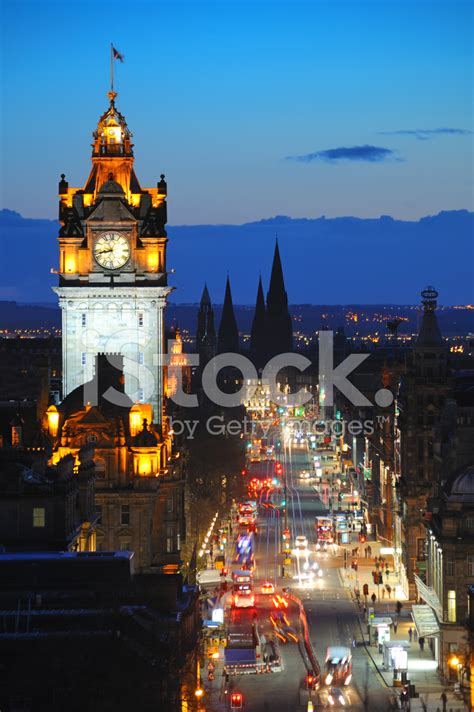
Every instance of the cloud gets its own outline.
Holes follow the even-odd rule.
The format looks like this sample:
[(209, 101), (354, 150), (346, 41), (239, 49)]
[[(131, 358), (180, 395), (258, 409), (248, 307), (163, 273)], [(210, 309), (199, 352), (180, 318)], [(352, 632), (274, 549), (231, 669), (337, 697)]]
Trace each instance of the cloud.
[(418, 140), (428, 140), (434, 136), (439, 135), (469, 135), (473, 133), (471, 130), (451, 127), (442, 127), (444, 128), (426, 129), (409, 129), (390, 131), (384, 131), (376, 132), (380, 135), (400, 135), (413, 136)]
[(392, 149), (368, 145), (363, 146), (343, 147), (339, 147), (296, 156), (288, 156), (286, 160), (309, 163), (317, 160), (321, 160), (327, 162), (334, 162), (342, 160), (373, 162), (380, 162), (388, 160), (396, 160), (396, 153)]

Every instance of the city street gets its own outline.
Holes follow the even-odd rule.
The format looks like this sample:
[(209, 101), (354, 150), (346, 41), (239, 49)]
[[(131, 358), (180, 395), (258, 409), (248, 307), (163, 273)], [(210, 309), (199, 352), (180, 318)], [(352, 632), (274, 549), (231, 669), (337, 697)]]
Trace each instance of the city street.
[[(353, 647), (353, 642), (362, 640), (357, 608), (343, 584), (340, 569), (342, 557), (336, 556), (332, 544), (327, 553), (316, 553), (315, 516), (327, 511), (310, 480), (301, 480), (300, 473), (311, 468), (307, 446), (292, 446), (288, 443), (282, 453), (283, 472), (287, 479), (288, 526), (293, 549), (297, 535), (305, 535), (308, 541), (307, 554), (293, 555), (291, 566), (286, 565), (286, 577), (282, 578), (283, 555), (279, 552), (284, 526), (284, 513), (282, 508), (260, 508), (258, 523), (259, 532), (255, 549), (256, 569), (254, 574), (255, 590), (259, 590), (262, 581), (272, 581), (279, 589), (288, 587), (290, 593), (302, 601), (307, 618), (310, 639), (321, 668), (324, 683), (324, 662), (328, 646), (345, 646), (351, 649), (353, 657), (353, 675), (351, 683), (339, 692), (323, 684), (310, 694), (314, 709), (335, 708), (358, 710), (387, 709), (393, 691), (388, 688), (367, 654), (364, 646)], [(245, 710), (256, 712), (271, 710), (283, 711), (308, 708), (309, 694), (307, 690), (306, 677), (310, 665), (301, 642), (298, 605), (291, 602), (287, 612), (291, 625), (300, 632), (300, 644), (290, 642), (280, 645), (283, 671), (264, 674), (231, 676), (228, 689), (242, 693)], [(258, 629), (267, 636), (271, 631), (268, 614), (273, 610), (271, 597), (259, 594), (256, 603)], [(317, 561), (322, 568), (322, 577), (309, 584), (299, 579), (299, 574), (304, 574), (306, 560), (310, 566)], [(244, 615), (232, 614), (232, 623), (248, 620), (249, 612)], [(273, 504), (280, 504), (284, 494), (275, 493), (272, 497)]]

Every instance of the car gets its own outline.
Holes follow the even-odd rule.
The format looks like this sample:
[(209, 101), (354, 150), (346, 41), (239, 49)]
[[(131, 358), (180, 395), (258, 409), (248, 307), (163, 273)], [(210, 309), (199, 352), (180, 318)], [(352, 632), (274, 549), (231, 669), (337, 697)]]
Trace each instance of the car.
[(275, 591), (275, 587), (274, 587), (273, 583), (266, 581), (261, 586), (261, 593), (264, 594), (268, 594), (273, 595)]
[(275, 608), (283, 609), (284, 608), (288, 608), (288, 603), (287, 599), (283, 596), (279, 594), (277, 594), (273, 597), (272, 601)]
[(298, 535), (295, 541), (295, 545), (297, 549), (307, 549), (308, 547), (308, 541), (305, 535)]
[(285, 643), (289, 641), (298, 642), (298, 636), (295, 630), (291, 627), (290, 622), (286, 614), (282, 612), (270, 614), (270, 620), (275, 634), (281, 642)]

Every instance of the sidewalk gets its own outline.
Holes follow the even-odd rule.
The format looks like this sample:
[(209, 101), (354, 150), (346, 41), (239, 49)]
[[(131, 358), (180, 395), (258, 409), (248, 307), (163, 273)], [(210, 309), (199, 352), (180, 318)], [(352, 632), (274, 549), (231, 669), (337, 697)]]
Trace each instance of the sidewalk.
[[(407, 599), (402, 587), (399, 575), (394, 570), (394, 555), (381, 555), (381, 550), (386, 547), (379, 541), (373, 541), (369, 538), (365, 543), (359, 543), (358, 534), (353, 533), (351, 543), (337, 546), (338, 553), (343, 556), (344, 549), (347, 553), (347, 568), (343, 570), (352, 590), (359, 589), (361, 600), (364, 601), (363, 592), (364, 583), (368, 585), (369, 592), (367, 604), (372, 606), (371, 596), (375, 593), (376, 603), (385, 603), (389, 604), (393, 601), (406, 601)], [(372, 575), (374, 571), (382, 574), (382, 584), (376, 585)], [(377, 569), (375, 559), (383, 556), (384, 564)], [(358, 567), (357, 572), (350, 567), (353, 561), (357, 561)], [(366, 556), (365, 552), (369, 546), (372, 554)], [(358, 548), (358, 555), (351, 552)]]
[[(367, 599), (367, 608), (372, 607), (376, 617), (388, 617), (397, 622), (397, 631), (394, 625), (390, 625), (390, 641), (407, 641), (408, 658), (407, 681), (413, 685), (419, 697), (411, 699), (410, 712), (442, 712), (443, 706), (439, 696), (445, 691), (448, 699), (447, 712), (466, 712), (466, 708), (461, 700), (446, 686), (441, 682), (435, 661), (427, 641), (422, 652), (417, 641), (414, 623), (411, 616), (412, 602), (405, 598), (396, 578), (392, 571), (392, 557), (388, 556), (384, 559), (389, 562), (389, 580), (397, 595), (389, 598), (387, 593), (382, 597), (382, 588), (374, 585), (371, 572), (374, 568), (374, 556), (379, 556), (381, 546), (380, 542), (370, 542), (372, 557), (367, 563), (364, 558), (358, 557), (359, 567), (357, 573), (350, 568), (352, 557), (348, 557), (348, 569), (340, 569), (341, 579), (356, 603), (355, 589), (359, 588), (360, 592), (359, 606), (360, 612), (358, 618), (360, 624), (356, 633), (356, 641), (358, 645), (365, 645), (367, 652), (387, 686), (393, 688), (396, 698), (403, 688), (394, 686), (393, 671), (384, 667), (383, 653), (379, 652), (378, 645), (369, 643), (367, 613), (364, 613), (365, 601), (363, 594), (363, 586), (366, 582), (369, 587), (369, 595)], [(399, 617), (396, 608), (397, 600), (403, 604)], [(378, 596), (374, 605), (369, 597), (374, 593)], [(345, 546), (350, 552), (357, 544), (353, 543)], [(412, 642), (409, 633), (410, 627), (412, 631)], [(385, 587), (386, 577), (384, 573), (383, 578)]]
[[(441, 683), (437, 670), (437, 665), (428, 646), (421, 651), (418, 643), (412, 642), (408, 650), (408, 668), (407, 681), (414, 686), (420, 698), (411, 698), (411, 712), (415, 710), (423, 710), (423, 702), (426, 706), (426, 712), (436, 712), (438, 708), (442, 710), (442, 703), (440, 697), (444, 689), (448, 697), (447, 710), (455, 712), (466, 712), (462, 702), (450, 690)], [(361, 616), (361, 640), (362, 636), (369, 654), (388, 687), (393, 687), (393, 671), (385, 669), (383, 661), (383, 654), (378, 652), (378, 648), (375, 644), (369, 645), (368, 640), (367, 625)], [(396, 634), (392, 625), (391, 629), (390, 640), (409, 641), (409, 628), (414, 629), (414, 624), (409, 616), (408, 603), (406, 611), (402, 610)], [(397, 617), (394, 604), (391, 605), (391, 611), (387, 611), (388, 606), (384, 605), (381, 611), (376, 603), (376, 613), (390, 614), (394, 621)], [(399, 693), (402, 688), (398, 687), (393, 690)]]

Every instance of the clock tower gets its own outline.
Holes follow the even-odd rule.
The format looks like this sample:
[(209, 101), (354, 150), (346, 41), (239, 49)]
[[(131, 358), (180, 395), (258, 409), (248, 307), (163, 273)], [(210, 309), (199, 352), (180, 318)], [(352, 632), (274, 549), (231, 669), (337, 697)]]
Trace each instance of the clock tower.
[[(142, 188), (135, 174), (132, 138), (124, 117), (115, 106), (116, 92), (109, 92), (109, 108), (101, 117), (93, 135), (91, 172), (83, 188), (71, 188), (63, 175), (59, 184), (60, 253), (59, 284), (54, 290), (58, 296), (62, 314), (63, 372), (63, 397), (93, 378), (96, 355), (100, 353), (122, 354), (124, 362), (125, 391), (132, 401), (151, 403), (154, 423), (161, 426), (163, 415), (163, 392), (164, 312), (167, 298), (172, 288), (167, 285), (166, 257), (167, 187), (163, 174), (156, 187)], [(112, 399), (121, 395), (110, 393)]]

